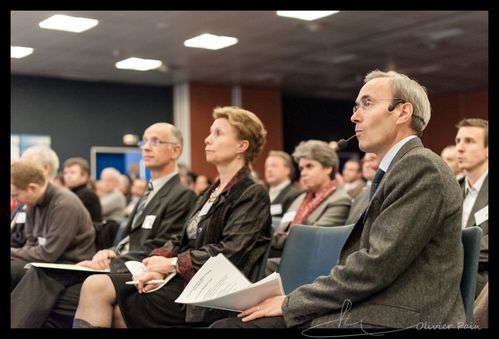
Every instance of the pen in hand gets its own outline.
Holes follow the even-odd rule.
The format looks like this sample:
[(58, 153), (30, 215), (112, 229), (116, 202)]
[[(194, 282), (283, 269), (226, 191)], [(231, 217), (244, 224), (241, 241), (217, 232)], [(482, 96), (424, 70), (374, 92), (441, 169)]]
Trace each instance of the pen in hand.
[[(150, 280), (144, 283), (145, 284), (160, 284), (164, 282), (164, 280), (160, 279), (153, 279), (155, 280)], [(140, 283), (138, 282), (140, 281), (134, 280), (130, 281), (127, 281), (126, 284), (132, 285), (136, 285)]]

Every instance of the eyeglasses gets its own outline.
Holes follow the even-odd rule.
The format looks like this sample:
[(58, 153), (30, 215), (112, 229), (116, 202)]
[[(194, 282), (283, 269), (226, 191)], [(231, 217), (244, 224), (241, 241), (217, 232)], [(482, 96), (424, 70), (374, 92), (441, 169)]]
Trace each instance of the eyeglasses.
[(163, 141), (160, 140), (156, 138), (150, 138), (152, 139), (147, 139), (139, 141), (138, 144), (139, 148), (143, 148), (146, 144), (148, 144), (153, 147), (156, 147), (160, 145), (161, 144), (174, 144), (172, 145), (178, 144), (177, 142)]
[[(362, 98), (359, 104), (356, 103), (353, 107), (353, 112), (354, 114), (357, 110), (362, 109), (362, 111), (367, 111), (373, 107), (374, 106), (374, 102), (369, 98)], [(398, 104), (407, 102), (404, 99), (396, 98), (392, 99), (376, 99), (376, 101), (391, 100), (392, 102), (388, 108), (388, 111), (393, 111), (393, 110)]]

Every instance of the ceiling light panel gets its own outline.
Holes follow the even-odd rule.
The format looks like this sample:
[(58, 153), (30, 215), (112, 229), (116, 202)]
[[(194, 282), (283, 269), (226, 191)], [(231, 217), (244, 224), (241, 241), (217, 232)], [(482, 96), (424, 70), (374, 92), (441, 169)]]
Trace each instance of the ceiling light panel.
[(237, 43), (238, 39), (233, 37), (223, 36), (219, 36), (207, 33), (195, 37), (184, 41), (184, 45), (187, 47), (196, 48), (201, 48), (213, 50), (216, 50), (231, 46)]
[(13, 46), (11, 46), (11, 58), (13, 58), (18, 59), (23, 58), (31, 54), (32, 54), (34, 49), (29, 47)]
[(64, 15), (55, 15), (39, 23), (39, 27), (46, 29), (60, 30), (65, 31), (79, 33), (90, 29), (94, 27), (98, 24), (98, 20), (94, 19), (80, 17), (76, 17)]
[(301, 20), (310, 21), (325, 17), (334, 14), (338, 13), (340, 11), (278, 11), (276, 12), (278, 16), (295, 18)]
[(141, 71), (146, 71), (156, 69), (162, 66), (162, 62), (159, 60), (149, 59), (145, 59), (133, 57), (120, 61), (115, 64), (115, 67), (119, 69), (127, 69)]

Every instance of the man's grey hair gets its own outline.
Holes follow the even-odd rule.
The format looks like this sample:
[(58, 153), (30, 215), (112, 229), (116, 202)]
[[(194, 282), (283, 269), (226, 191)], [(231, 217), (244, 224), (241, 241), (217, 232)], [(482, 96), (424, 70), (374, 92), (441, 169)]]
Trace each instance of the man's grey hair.
[(386, 78), (390, 79), (392, 92), (394, 98), (401, 99), (412, 104), (413, 108), (413, 111), (411, 127), (416, 133), (420, 137), (423, 131), (426, 127), (431, 117), (431, 107), (427, 93), (426, 88), (414, 80), (403, 74), (393, 71), (384, 72), (379, 70), (375, 70), (365, 75), (364, 83), (377, 78)]
[(50, 169), (48, 174), (50, 179), (52, 179), (56, 176), (59, 169), (60, 164), (58, 156), (54, 150), (47, 146), (40, 145), (36, 145), (28, 148), (24, 151), (21, 157), (23, 159), (28, 159), (36, 163), (40, 166), (48, 165)]

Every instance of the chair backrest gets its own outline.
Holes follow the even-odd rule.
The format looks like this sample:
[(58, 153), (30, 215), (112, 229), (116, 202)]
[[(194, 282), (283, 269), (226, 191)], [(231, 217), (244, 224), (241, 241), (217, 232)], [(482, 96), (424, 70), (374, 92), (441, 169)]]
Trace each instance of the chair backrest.
[(331, 271), (337, 263), (340, 252), (347, 238), (354, 226), (352, 225), (329, 227), (306, 225), (293, 225), (290, 229), (283, 251), (279, 267), (279, 271), (283, 283), (283, 287), (286, 294), (290, 293), (299, 286), (313, 282), (318, 276), (325, 275), (329, 275)]
[(482, 233), (481, 227), (476, 226), (464, 228), (462, 232), (462, 238), (464, 257), (463, 271), (460, 286), (464, 306), (466, 315), (467, 323), (471, 324), (472, 319), (476, 288), (476, 281), (478, 269), (480, 250), (480, 245)]

